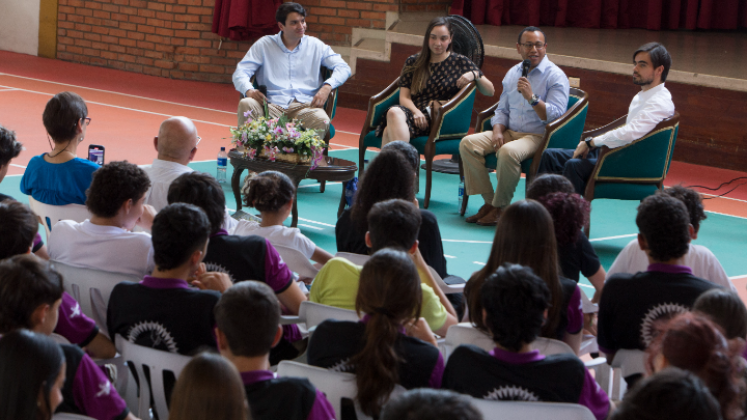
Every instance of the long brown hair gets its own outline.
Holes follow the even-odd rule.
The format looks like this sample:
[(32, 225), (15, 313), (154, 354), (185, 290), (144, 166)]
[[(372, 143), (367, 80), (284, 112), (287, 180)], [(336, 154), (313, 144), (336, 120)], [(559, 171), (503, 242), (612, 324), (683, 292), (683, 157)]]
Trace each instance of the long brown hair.
[[(414, 63), (410, 66), (404, 66), (401, 76), (409, 73), (413, 73), (413, 77), (411, 87), (411, 93), (415, 95), (421, 92), (425, 88), (427, 80), (430, 76), (430, 62), (431, 54), (429, 46), (429, 41), (432, 30), (438, 26), (446, 26), (452, 39), (453, 37), (453, 30), (449, 20), (445, 17), (435, 17), (430, 23), (426, 31), (421, 52), (417, 55)], [(452, 43), (450, 43), (446, 51), (451, 51)]]
[(477, 328), (487, 332), (488, 330), (482, 319), (483, 310), (480, 295), (480, 291), (486, 279), (505, 263), (519, 264), (531, 268), (535, 274), (544, 280), (551, 293), (550, 306), (548, 310), (548, 318), (541, 331), (542, 337), (557, 338), (557, 330), (561, 317), (563, 296), (559, 278), (559, 268), (555, 236), (552, 218), (544, 206), (533, 200), (521, 200), (507, 207), (499, 219), (490, 256), (485, 266), (474, 274), (466, 284), (464, 292), (468, 306), (470, 320)]
[(356, 302), (356, 309), (359, 314), (364, 313), (370, 317), (366, 325), (364, 349), (350, 360), (356, 368), (357, 399), (364, 413), (370, 416), (377, 416), (399, 380), (398, 367), (401, 360), (396, 351), (395, 345), (401, 326), (411, 319), (419, 317), (422, 297), (419, 277), (414, 264), (406, 252), (385, 248), (375, 253), (362, 268)]
[(235, 367), (228, 361), (219, 355), (208, 353), (202, 353), (191, 360), (182, 371), (173, 390), (169, 413), (169, 420), (209, 420), (213, 419), (236, 420), (246, 420), (250, 418), (246, 401), (245, 390), (239, 374)]

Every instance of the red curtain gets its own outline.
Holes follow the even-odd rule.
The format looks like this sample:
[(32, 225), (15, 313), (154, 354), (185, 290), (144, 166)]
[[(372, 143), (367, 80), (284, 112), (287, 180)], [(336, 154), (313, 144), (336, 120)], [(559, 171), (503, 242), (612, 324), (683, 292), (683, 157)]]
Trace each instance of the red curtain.
[(747, 2), (740, 0), (453, 0), (450, 13), (465, 16), (475, 24), (545, 26), (621, 29), (632, 28), (642, 28), (650, 30), (698, 29), (713, 30), (729, 30), (747, 28)]
[(274, 34), (279, 31), (275, 18), (275, 12), (283, 0), (215, 0), (212, 32), (232, 40), (247, 40), (265, 35)]

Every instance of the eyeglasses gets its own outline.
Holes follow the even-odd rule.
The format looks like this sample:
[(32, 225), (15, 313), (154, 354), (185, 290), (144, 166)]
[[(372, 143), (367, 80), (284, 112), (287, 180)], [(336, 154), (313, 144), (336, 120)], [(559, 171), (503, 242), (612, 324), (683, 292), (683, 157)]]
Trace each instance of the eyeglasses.
[(197, 147), (197, 144), (198, 146), (201, 140), (201, 137), (199, 136), (195, 137), (197, 138), (197, 143), (196, 141), (195, 147)]
[(91, 124), (92, 118), (88, 117), (85, 117), (80, 119), (84, 121), (84, 125), (87, 126)]
[(538, 50), (541, 50), (545, 48), (546, 46), (546, 44), (540, 43), (532, 44), (534, 43), (522, 43), (524, 44), (520, 44), (520, 45), (528, 50), (535, 48)]

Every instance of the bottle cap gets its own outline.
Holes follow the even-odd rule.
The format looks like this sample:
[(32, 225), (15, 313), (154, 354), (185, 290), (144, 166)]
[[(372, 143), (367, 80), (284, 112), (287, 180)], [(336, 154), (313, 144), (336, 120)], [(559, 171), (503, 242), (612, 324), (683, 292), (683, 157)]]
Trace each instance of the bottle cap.
[(225, 151), (225, 147), (221, 147), (221, 151)]

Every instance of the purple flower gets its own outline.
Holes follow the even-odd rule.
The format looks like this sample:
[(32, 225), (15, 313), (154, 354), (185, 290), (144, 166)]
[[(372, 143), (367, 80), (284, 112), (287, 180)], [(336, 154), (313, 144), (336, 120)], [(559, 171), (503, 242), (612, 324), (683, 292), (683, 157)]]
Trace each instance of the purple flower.
[(257, 150), (253, 148), (250, 148), (248, 154), (249, 159), (254, 159), (256, 155)]
[(248, 110), (242, 115), (247, 118), (252, 114), (252, 110)]
[(312, 164), (310, 170), (312, 170), (316, 169), (324, 157), (323, 153), (324, 149), (325, 148), (313, 148), (313, 153)]

